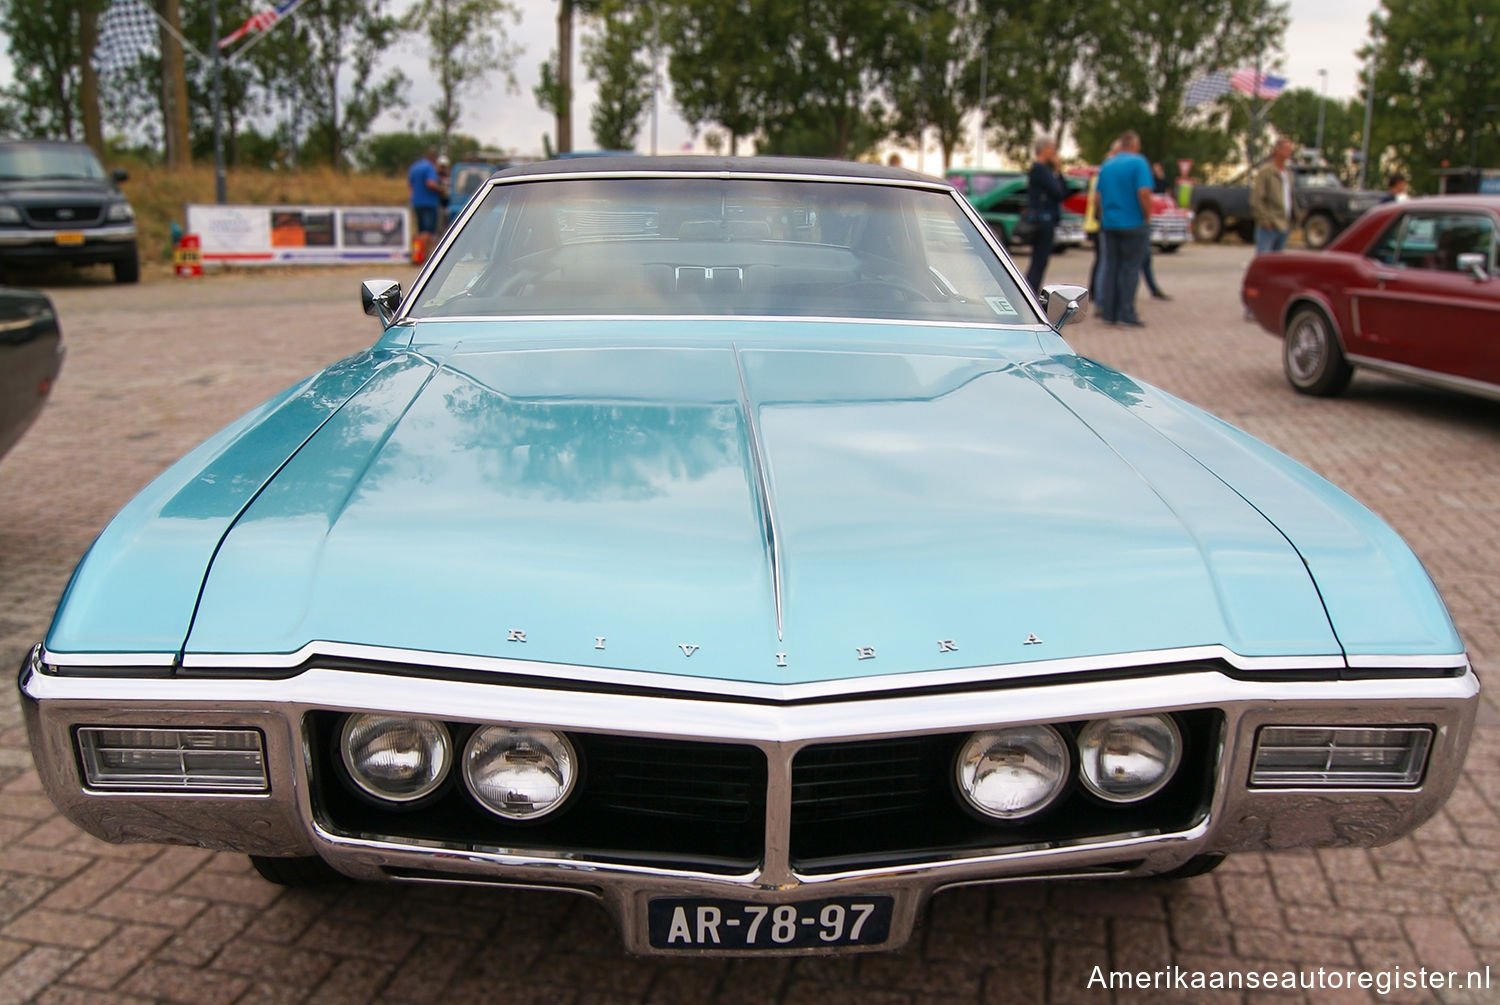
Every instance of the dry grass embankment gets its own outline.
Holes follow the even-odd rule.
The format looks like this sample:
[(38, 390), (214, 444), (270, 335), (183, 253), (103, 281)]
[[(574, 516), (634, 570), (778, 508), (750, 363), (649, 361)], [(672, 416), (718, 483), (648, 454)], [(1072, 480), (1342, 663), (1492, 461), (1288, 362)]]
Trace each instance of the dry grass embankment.
[[(273, 171), (236, 168), (226, 172), (226, 195), (229, 204), (280, 205), (378, 205), (405, 206), (410, 199), (405, 178), (356, 173), (342, 173), (326, 167), (295, 171)], [(190, 203), (212, 203), (216, 200), (212, 166), (172, 172), (160, 167), (131, 167), (129, 180), (121, 186), (136, 212), (141, 257), (144, 264), (170, 261), (169, 227), (172, 220), (185, 225), (185, 206)]]

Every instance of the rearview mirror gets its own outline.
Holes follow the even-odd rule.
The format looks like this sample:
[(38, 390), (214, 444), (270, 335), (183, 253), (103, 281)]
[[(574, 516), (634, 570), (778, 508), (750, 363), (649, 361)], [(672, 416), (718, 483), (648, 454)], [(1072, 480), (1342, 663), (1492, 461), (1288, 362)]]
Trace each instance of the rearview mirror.
[(387, 279), (371, 279), (363, 282), (361, 288), (362, 307), (366, 315), (378, 317), (384, 327), (389, 327), (394, 320), (401, 301), (402, 293), (399, 282)]
[(1081, 320), (1086, 314), (1086, 306), (1089, 289), (1076, 285), (1047, 285), (1041, 292), (1039, 299), (1046, 310), (1049, 321), (1054, 330), (1060, 330), (1064, 325)]
[(129, 179), (129, 174), (126, 169), (116, 167), (111, 174), (112, 180), (117, 184), (125, 182)]
[(1460, 253), (1457, 257), (1456, 263), (1459, 271), (1469, 274), (1477, 281), (1482, 281), (1490, 278), (1487, 256), (1482, 253)]

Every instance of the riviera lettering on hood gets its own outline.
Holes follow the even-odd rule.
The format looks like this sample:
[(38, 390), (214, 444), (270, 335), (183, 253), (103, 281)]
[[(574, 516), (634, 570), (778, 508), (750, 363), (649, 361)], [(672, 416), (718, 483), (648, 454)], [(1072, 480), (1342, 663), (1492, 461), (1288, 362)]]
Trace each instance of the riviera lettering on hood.
[[(779, 684), (1219, 644), (1245, 656), (1338, 655), (1341, 651), (1300, 556), (1258, 511), (1135, 414), (1142, 388), (1114, 374), (1115, 386), (1090, 386), (1076, 372), (977, 350), (695, 345), (494, 348), (494, 342), (454, 350), (440, 367), (389, 368), (373, 377), (280, 471), (228, 533), (208, 574), (186, 654), (292, 653), (316, 640)], [(1088, 421), (1070, 397), (1090, 399)]]

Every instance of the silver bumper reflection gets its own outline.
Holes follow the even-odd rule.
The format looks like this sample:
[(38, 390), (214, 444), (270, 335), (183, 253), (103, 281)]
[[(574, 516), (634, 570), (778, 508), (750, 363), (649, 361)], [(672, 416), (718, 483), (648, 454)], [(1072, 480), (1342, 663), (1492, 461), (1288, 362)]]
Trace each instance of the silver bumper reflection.
[[(22, 706), (45, 791), (71, 821), (104, 840), (179, 843), (271, 856), (317, 855), (356, 878), (471, 883), (563, 890), (599, 899), (616, 915), (629, 949), (649, 953), (644, 918), (650, 897), (693, 896), (782, 903), (827, 895), (888, 893), (897, 901), (887, 950), (905, 943), (924, 902), (942, 888), (1041, 876), (1148, 875), (1172, 870), (1198, 855), (1312, 846), (1377, 845), (1404, 835), (1431, 816), (1446, 800), (1459, 777), (1478, 701), (1478, 681), (1471, 670), (1460, 677), (1272, 682), (1238, 680), (1207, 668), (1148, 678), (1063, 683), (1000, 690), (783, 705), (632, 694), (602, 694), (314, 668), (284, 680), (56, 676), (34, 662), (21, 673)], [(302, 730), (304, 714), (316, 710), (396, 712), (460, 720), (531, 724), (589, 732), (742, 743), (763, 750), (769, 765), (763, 861), (742, 876), (592, 860), (564, 849), (543, 853), (498, 847), (464, 847), (330, 833), (315, 816)], [(834, 873), (798, 874), (790, 858), (791, 768), (794, 755), (809, 744), (1198, 708), (1218, 709), (1226, 723), (1208, 812), (1194, 827), (1177, 833), (1125, 834), (1053, 847), (1006, 849), (998, 832), (996, 847), (938, 860)], [(253, 728), (264, 733), (270, 788), (265, 794), (150, 794), (90, 791), (80, 779), (73, 733), (82, 725)], [(1255, 732), (1266, 724), (1430, 725), (1435, 731), (1426, 772), (1416, 788), (1341, 791), (1249, 788)]]

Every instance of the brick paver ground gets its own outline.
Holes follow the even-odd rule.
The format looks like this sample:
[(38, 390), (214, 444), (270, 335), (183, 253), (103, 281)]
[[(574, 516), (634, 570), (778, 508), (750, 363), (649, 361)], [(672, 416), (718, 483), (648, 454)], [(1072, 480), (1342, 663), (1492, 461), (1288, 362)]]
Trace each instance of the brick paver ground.
[[(903, 954), (818, 960), (663, 962), (625, 957), (609, 919), (585, 900), (535, 893), (371, 885), (289, 892), (258, 880), (242, 857), (193, 849), (103, 845), (63, 821), (38, 789), (12, 687), (0, 687), (0, 1002), (257, 1002), (856, 1002), (865, 1005), (1111, 1001), (1110, 994), (1085, 987), (1093, 968), (1152, 970), (1172, 964), (1207, 969), (1494, 967), (1500, 982), (1500, 717), (1487, 696), (1464, 778), (1449, 805), (1414, 836), (1384, 849), (1235, 857), (1213, 875), (1178, 882), (1030, 883), (957, 891), (937, 897), (920, 935)], [(41, 635), (72, 567), (107, 519), (147, 481), (210, 432), (306, 373), (371, 341), (376, 329), (356, 309), (356, 275), (336, 272), (237, 276), (119, 288), (91, 278), (54, 287), (70, 350), (61, 381), (42, 419), (0, 466), (0, 664), (12, 668)], [(1293, 395), (1280, 376), (1277, 342), (1241, 321), (1236, 292), (1246, 249), (1196, 246), (1156, 261), (1173, 303), (1142, 302), (1147, 330), (1107, 329), (1093, 320), (1068, 331), (1081, 350), (1205, 406), (1319, 470), (1376, 510), (1410, 541), (1443, 590), (1482, 676), (1493, 676), (1500, 651), (1500, 405), (1360, 374), (1345, 397), (1330, 402)], [(1317, 1001), (1500, 1001), (1500, 993), (1406, 992), (1383, 999), (1361, 992), (1308, 996)], [(1298, 1001), (1282, 993), (1124, 993), (1114, 1001)], [(1088, 255), (1075, 251), (1056, 260), (1051, 279), (1082, 279)]]

